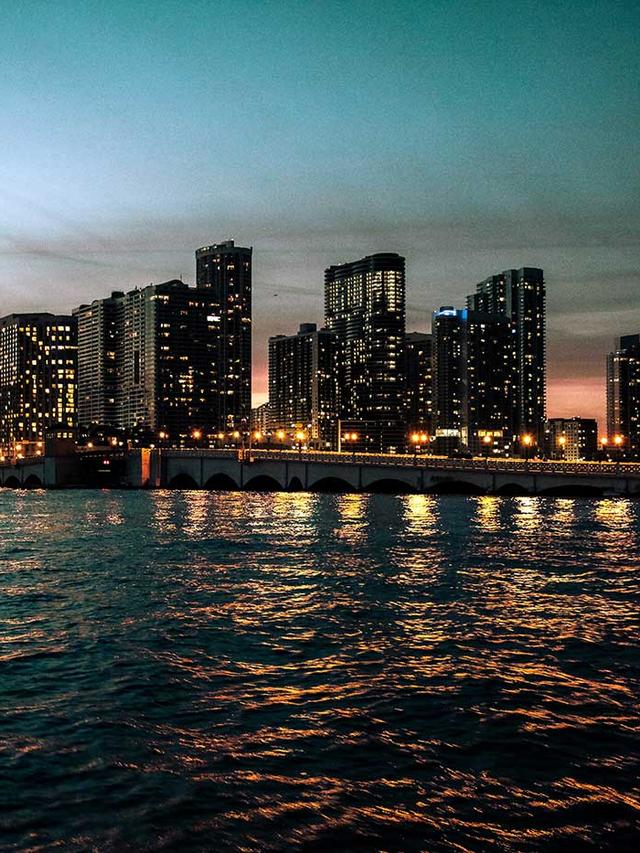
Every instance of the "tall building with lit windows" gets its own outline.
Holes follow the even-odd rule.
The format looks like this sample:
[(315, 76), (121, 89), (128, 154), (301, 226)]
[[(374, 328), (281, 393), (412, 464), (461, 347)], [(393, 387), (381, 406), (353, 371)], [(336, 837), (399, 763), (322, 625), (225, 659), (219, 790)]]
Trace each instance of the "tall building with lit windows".
[(205, 438), (217, 432), (221, 409), (216, 374), (220, 321), (213, 311), (208, 294), (177, 280), (119, 293), (76, 310), (82, 343), (79, 353), (78, 382), (83, 398), (81, 423), (87, 426), (102, 417), (108, 418), (107, 423), (133, 433), (138, 432), (151, 442), (161, 435), (175, 445), (185, 444), (196, 430)]
[(403, 365), (405, 421), (409, 432), (417, 430), (430, 433), (432, 429), (432, 392), (433, 388), (432, 361), (432, 335), (425, 333), (413, 332), (405, 334), (403, 350)]
[(404, 406), (404, 386), (402, 374), (402, 354), (405, 332), (405, 259), (396, 253), (378, 253), (353, 262), (332, 266), (325, 270), (325, 326), (337, 337), (341, 352), (340, 403), (341, 420), (346, 427), (356, 429), (360, 439), (360, 450), (377, 450), (400, 449), (405, 443)]
[(252, 248), (237, 247), (232, 239), (224, 242), (199, 248), (196, 252), (196, 282), (198, 290), (204, 291), (210, 302), (211, 315), (218, 327), (218, 340), (214, 358), (217, 393), (219, 397), (218, 426), (220, 430), (248, 429), (250, 425), (252, 361), (251, 344), (252, 302)]
[(513, 433), (517, 440), (529, 433), (539, 445), (543, 445), (546, 411), (546, 295), (543, 269), (524, 267), (519, 269), (509, 269), (497, 275), (492, 275), (477, 285), (476, 293), (468, 297), (467, 304), (468, 308), (489, 313), (506, 315), (512, 326), (514, 352), (513, 399)]
[(513, 403), (512, 377), (514, 356), (511, 323), (504, 315), (466, 309), (460, 310), (447, 306), (434, 313), (432, 322), (433, 344), (433, 404), (435, 431), (435, 451), (447, 453), (459, 450), (477, 455), (504, 455), (511, 452), (513, 440), (511, 427)]
[(0, 319), (0, 444), (3, 454), (18, 454), (18, 445), (22, 454), (37, 453), (48, 435), (53, 432), (62, 437), (72, 437), (77, 417), (76, 385), (77, 351), (76, 320), (71, 316), (42, 313), (14, 314)]
[(547, 421), (545, 433), (545, 451), (548, 458), (572, 462), (586, 460), (591, 460), (596, 458), (598, 447), (597, 420), (577, 417), (570, 418), (552, 418)]
[(337, 445), (339, 366), (339, 350), (336, 336), (326, 329), (317, 329), (316, 324), (302, 324), (297, 334), (288, 336), (280, 335), (269, 338), (269, 422), (272, 430), (303, 429), (307, 434), (309, 443), (318, 449), (335, 449)]
[(124, 293), (115, 291), (110, 297), (79, 306), (73, 313), (77, 323), (78, 335), (78, 424), (85, 425), (116, 426), (119, 420), (120, 390), (120, 366), (117, 359), (117, 351), (121, 344), (122, 327), (121, 318)]
[(640, 458), (640, 334), (621, 336), (618, 349), (607, 355), (607, 433), (610, 446), (615, 448), (618, 441), (621, 452), (633, 459)]

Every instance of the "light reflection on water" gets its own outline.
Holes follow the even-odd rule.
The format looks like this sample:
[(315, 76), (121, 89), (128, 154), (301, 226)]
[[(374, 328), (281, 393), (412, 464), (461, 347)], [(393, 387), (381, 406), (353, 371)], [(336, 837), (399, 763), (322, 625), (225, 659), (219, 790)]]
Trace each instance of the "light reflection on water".
[(640, 830), (638, 785), (640, 665), (638, 651), (640, 505), (634, 501), (530, 498), (209, 493), (199, 492), (0, 494), (0, 763), (9, 773), (0, 775), (2, 849), (149, 849), (205, 849), (568, 850), (589, 843), (600, 849), (629, 849)]

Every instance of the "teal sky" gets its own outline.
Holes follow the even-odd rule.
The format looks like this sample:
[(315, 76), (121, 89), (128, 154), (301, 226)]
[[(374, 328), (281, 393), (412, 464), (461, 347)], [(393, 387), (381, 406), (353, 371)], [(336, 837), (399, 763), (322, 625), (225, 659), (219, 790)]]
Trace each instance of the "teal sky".
[(604, 354), (616, 336), (640, 330), (640, 49), (640, 5), (635, 2), (322, 2), (64, 2), (14, 2), (2, 8), (3, 49), (0, 59), (0, 310), (65, 310), (110, 291), (181, 275), (193, 281), (195, 247), (230, 237), (254, 247), (256, 392), (263, 393), (267, 335), (296, 330), (298, 322), (321, 319), (324, 266), (375, 251), (399, 251), (407, 256), (409, 327), (427, 328), (430, 311), (444, 302), (460, 304), (479, 278), (511, 266), (542, 265), (548, 281), (551, 414), (601, 414)]

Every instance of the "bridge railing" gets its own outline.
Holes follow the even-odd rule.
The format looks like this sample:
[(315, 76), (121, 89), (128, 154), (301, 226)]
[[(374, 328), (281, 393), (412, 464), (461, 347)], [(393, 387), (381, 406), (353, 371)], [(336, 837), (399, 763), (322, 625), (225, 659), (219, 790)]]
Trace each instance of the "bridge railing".
[(165, 454), (204, 456), (214, 458), (235, 458), (249, 463), (264, 460), (288, 460), (292, 462), (317, 463), (348, 465), (372, 465), (390, 467), (414, 467), (455, 471), (489, 471), (500, 473), (563, 474), (598, 476), (623, 476), (640, 477), (640, 463), (626, 462), (603, 462), (595, 461), (571, 462), (534, 459), (477, 457), (469, 459), (430, 455), (357, 453), (347, 452), (283, 450), (261, 448), (227, 449), (206, 449), (190, 448), (178, 450), (163, 450)]

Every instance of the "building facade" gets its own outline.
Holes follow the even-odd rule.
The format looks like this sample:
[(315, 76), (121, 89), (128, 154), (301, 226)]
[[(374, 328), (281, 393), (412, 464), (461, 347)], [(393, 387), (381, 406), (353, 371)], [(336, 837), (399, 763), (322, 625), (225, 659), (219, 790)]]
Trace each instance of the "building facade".
[(77, 334), (75, 317), (45, 313), (8, 315), (0, 320), (0, 443), (2, 455), (23, 456), (42, 453), (45, 438), (54, 433), (61, 438), (72, 438), (77, 422)]
[(335, 449), (337, 445), (337, 436), (339, 413), (339, 348), (336, 336), (326, 329), (318, 330), (315, 324), (302, 324), (297, 334), (289, 336), (280, 335), (269, 338), (269, 417), (271, 430), (304, 430), (311, 445), (319, 449)]
[(571, 462), (596, 459), (598, 446), (597, 423), (596, 419), (574, 418), (552, 418), (547, 421), (545, 433), (545, 446), (546, 456), (551, 459), (569, 461)]
[(403, 350), (402, 371), (404, 382), (404, 417), (408, 434), (414, 431), (432, 433), (432, 402), (433, 382), (432, 359), (432, 334), (414, 332), (405, 334)]
[(270, 412), (269, 403), (265, 402), (251, 409), (251, 430), (256, 433), (259, 433), (263, 436), (270, 430)]
[(432, 324), (433, 344), (433, 391), (434, 449), (436, 453), (468, 452), (474, 455), (507, 455), (512, 451), (513, 365), (512, 329), (508, 318), (503, 315), (446, 306), (434, 312)]
[(615, 447), (618, 441), (621, 452), (633, 459), (640, 459), (640, 334), (620, 337), (618, 349), (607, 356), (607, 436), (609, 445)]
[(218, 426), (220, 430), (248, 429), (250, 424), (252, 365), (252, 248), (236, 247), (232, 239), (224, 242), (203, 247), (196, 251), (196, 283), (198, 290), (205, 292), (210, 304), (210, 315), (218, 328), (218, 339), (213, 361), (215, 365), (215, 382), (219, 399)]
[(110, 297), (94, 301), (89, 305), (82, 305), (73, 312), (77, 324), (78, 346), (78, 423), (84, 425), (117, 426), (119, 421), (120, 391), (120, 370), (117, 356), (123, 330), (121, 314), (124, 302), (124, 292), (114, 292)]
[(539, 445), (543, 444), (546, 408), (546, 294), (543, 269), (524, 267), (517, 270), (511, 269), (489, 277), (477, 285), (476, 293), (467, 298), (468, 308), (493, 314), (505, 315), (512, 324), (514, 354), (512, 383), (513, 393), (513, 419), (512, 430), (516, 447), (527, 434)]
[(433, 373), (432, 400), (433, 422), (433, 448), (436, 453), (450, 453), (461, 449), (463, 418), (462, 406), (463, 390), (462, 331), (461, 313), (452, 306), (444, 306), (433, 313), (432, 324), (432, 363)]
[(402, 352), (405, 334), (405, 259), (396, 253), (379, 253), (348, 263), (331, 266), (325, 270), (325, 325), (337, 337), (341, 353), (340, 397), (340, 420), (347, 424), (359, 424), (359, 450), (385, 450), (402, 448), (405, 442), (404, 407), (404, 392), (402, 372)]
[(173, 280), (124, 293), (117, 293), (106, 299), (78, 308), (76, 312), (82, 342), (78, 363), (78, 385), (83, 395), (81, 422), (84, 426), (108, 424), (151, 441), (162, 439), (178, 445), (187, 443), (196, 432), (205, 438), (217, 432), (222, 410), (217, 386), (216, 357), (219, 338), (219, 319), (212, 314), (208, 293)]

